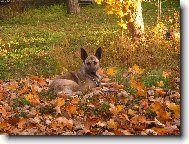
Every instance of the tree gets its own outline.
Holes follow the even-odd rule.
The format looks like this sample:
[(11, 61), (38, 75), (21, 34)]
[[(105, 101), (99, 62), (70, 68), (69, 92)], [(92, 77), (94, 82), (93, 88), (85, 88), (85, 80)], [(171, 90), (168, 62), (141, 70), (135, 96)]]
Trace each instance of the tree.
[(133, 37), (141, 37), (144, 32), (144, 24), (142, 14), (142, 10), (141, 1), (143, 0), (96, 0), (97, 4), (102, 4), (100, 3), (104, 2), (109, 5), (106, 6), (107, 14), (115, 14), (119, 19), (118, 24), (121, 28), (122, 30), (122, 34), (121, 34), (123, 37), (123, 30), (126, 29), (128, 30), (130, 35)]
[(68, 13), (73, 14), (78, 14), (80, 11), (79, 3), (78, 0), (66, 0), (67, 9)]
[(141, 0), (137, 0), (135, 4), (134, 3), (134, 7), (131, 8), (131, 13), (128, 14), (128, 16), (126, 16), (126, 19), (127, 21), (133, 17), (133, 21), (128, 22), (127, 25), (129, 32), (132, 37), (141, 37), (144, 32), (144, 24), (142, 15), (142, 11)]

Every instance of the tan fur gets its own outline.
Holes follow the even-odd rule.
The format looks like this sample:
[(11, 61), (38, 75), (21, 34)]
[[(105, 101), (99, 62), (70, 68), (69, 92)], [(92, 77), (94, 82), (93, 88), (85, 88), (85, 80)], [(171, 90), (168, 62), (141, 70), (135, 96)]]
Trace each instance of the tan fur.
[[(81, 56), (83, 60), (83, 64), (81, 68), (81, 69), (66, 74), (61, 76), (59, 76), (50, 84), (49, 89), (50, 90), (51, 90), (56, 94), (63, 92), (64, 93), (68, 95), (73, 95), (74, 92), (78, 92), (80, 91), (84, 93), (85, 93), (91, 89), (99, 85), (100, 83), (101, 78), (97, 71), (99, 68), (99, 59), (94, 55), (90, 55), (89, 57), (85, 51), (84, 50), (84, 55), (82, 51), (81, 52)], [(101, 52), (100, 50), (100, 54), (101, 56)], [(99, 57), (100, 59), (100, 56)]]

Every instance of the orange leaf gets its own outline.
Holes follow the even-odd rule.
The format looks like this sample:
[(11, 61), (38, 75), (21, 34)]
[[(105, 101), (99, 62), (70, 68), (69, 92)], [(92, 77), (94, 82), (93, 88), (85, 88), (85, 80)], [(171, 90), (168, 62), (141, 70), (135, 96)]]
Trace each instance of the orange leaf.
[(39, 105), (40, 103), (40, 102), (39, 98), (35, 97), (37, 98), (34, 98), (30, 100), (29, 99), (30, 103), (31, 103), (35, 105)]
[(131, 77), (130, 82), (132, 87), (138, 90), (139, 90), (145, 89), (145, 85), (144, 87), (143, 83), (140, 82), (135, 80), (132, 78)]
[(4, 130), (5, 131), (10, 129), (11, 128), (10, 124), (5, 121), (1, 121), (3, 122), (0, 122), (0, 130)]
[(77, 109), (79, 108), (75, 105), (69, 105), (69, 107), (68, 105), (66, 109), (67, 111), (70, 116), (74, 114), (77, 114)]
[(155, 101), (155, 102), (151, 104), (150, 108), (155, 112), (156, 112), (164, 108), (162, 103), (161, 103), (157, 101)]
[(165, 111), (161, 110), (160, 112), (157, 112), (157, 119), (164, 121), (166, 121), (170, 119), (171, 117), (170, 118), (171, 114), (172, 113)]
[(146, 97), (147, 95), (147, 93), (143, 90), (138, 90), (137, 92), (137, 96), (141, 96)]

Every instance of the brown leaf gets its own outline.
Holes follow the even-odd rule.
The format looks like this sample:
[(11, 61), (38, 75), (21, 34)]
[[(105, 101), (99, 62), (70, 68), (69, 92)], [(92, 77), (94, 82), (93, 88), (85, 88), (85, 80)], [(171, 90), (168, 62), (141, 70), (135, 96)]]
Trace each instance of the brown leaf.
[(7, 113), (5, 108), (4, 107), (3, 108), (1, 104), (0, 107), (0, 114), (4, 117), (6, 117)]
[(26, 122), (26, 119), (25, 118), (21, 118), (18, 123), (18, 128), (20, 129), (24, 129), (26, 125), (25, 126)]
[(146, 117), (142, 115), (137, 115), (135, 116), (130, 119), (130, 123), (133, 128), (139, 130), (144, 130), (146, 127)]

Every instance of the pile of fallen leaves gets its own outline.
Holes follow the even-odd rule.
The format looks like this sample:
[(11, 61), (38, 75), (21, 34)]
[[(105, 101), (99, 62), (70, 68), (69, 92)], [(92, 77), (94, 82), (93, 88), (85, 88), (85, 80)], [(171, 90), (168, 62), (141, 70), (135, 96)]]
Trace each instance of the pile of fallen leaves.
[(105, 72), (101, 70), (101, 74), (104, 76), (101, 87), (97, 87), (88, 93), (81, 95), (76, 95), (69, 97), (64, 94), (56, 95), (48, 92), (48, 85), (51, 80), (36, 76), (28, 77), (20, 80), (0, 81), (0, 133), (7, 135), (180, 135), (180, 95), (178, 91), (172, 90), (165, 90), (159, 87), (146, 88), (136, 77), (135, 75), (143, 72), (143, 70), (136, 66), (134, 67), (128, 70), (125, 76), (130, 77), (130, 85), (136, 89), (136, 94), (131, 94), (124, 90), (124, 86), (110, 80), (107, 76), (107, 74), (115, 74), (115, 69), (109, 69)]

